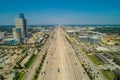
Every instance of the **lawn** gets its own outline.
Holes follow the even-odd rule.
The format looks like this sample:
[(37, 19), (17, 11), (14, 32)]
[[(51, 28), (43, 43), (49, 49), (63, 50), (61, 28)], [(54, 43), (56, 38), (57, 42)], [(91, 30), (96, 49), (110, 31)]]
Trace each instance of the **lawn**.
[(113, 73), (109, 70), (101, 70), (101, 71), (106, 78), (108, 80), (113, 80), (114, 78), (114, 73)]
[(24, 63), (25, 68), (27, 68), (28, 69), (34, 61), (37, 56), (38, 55), (33, 54), (25, 64)]
[(98, 65), (102, 65), (103, 63), (93, 55), (88, 55), (91, 60), (96, 64)]
[(20, 73), (20, 78), (19, 76), (18, 80), (23, 80), (23, 78), (25, 74), (26, 73)]
[(17, 73), (13, 79), (14, 80), (23, 80), (23, 78), (25, 74), (26, 73)]
[(42, 58), (42, 60), (40, 64), (39, 65), (38, 69), (36, 70), (36, 74), (34, 75), (34, 79), (32, 80), (37, 80), (38, 77), (40, 72), (45, 59), (47, 52)]

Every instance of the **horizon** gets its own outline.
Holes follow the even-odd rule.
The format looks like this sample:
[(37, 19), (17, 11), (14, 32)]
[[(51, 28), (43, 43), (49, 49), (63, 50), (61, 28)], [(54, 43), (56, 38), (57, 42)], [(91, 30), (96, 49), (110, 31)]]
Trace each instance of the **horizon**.
[(11, 2), (8, 0), (3, 0), (5, 1), (1, 1), (0, 6), (0, 14), (1, 12), (0, 19), (0, 25), (15, 25), (15, 18), (18, 18), (19, 13), (22, 12), (23, 12), (25, 17), (28, 21), (28, 24), (31, 25), (36, 25), (61, 24), (70, 24), (81, 25), (86, 24), (84, 25), (92, 24), (97, 25), (95, 24), (101, 25), (101, 24), (105, 25), (109, 24), (114, 25), (119, 25), (120, 23), (120, 4), (119, 6), (120, 1), (118, 0), (112, 0), (108, 2), (107, 0), (87, 0), (68, 0), (57, 0), (59, 1), (53, 0), (49, 1), (49, 0), (44, 1), (32, 0), (26, 1), (22, 0), (18, 1), (18, 0)]
[[(101, 26), (102, 28), (102, 26), (107, 27), (114, 27), (112, 26), (116, 27), (120, 27), (120, 24), (63, 24), (60, 26), (81, 26), (85, 27), (88, 26), (92, 27), (96, 27), (99, 26), (97, 27)], [(33, 27), (44, 26), (56, 26), (60, 24), (29, 24), (28, 27), (35, 26)], [(0, 27), (6, 27), (4, 26), (9, 27), (15, 27), (15, 25), (0, 25)]]

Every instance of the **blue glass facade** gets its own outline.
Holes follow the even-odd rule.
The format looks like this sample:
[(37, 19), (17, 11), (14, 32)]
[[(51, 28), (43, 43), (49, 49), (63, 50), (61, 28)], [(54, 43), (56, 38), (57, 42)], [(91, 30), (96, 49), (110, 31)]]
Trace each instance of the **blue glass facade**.
[(18, 17), (23, 19), (23, 25), (24, 33), (23, 31), (24, 35), (24, 38), (27, 38), (27, 20), (25, 18), (23, 13), (21, 13), (18, 15), (20, 16)]
[(15, 45), (16, 43), (16, 41), (14, 40), (10, 40), (10, 44), (12, 45)]

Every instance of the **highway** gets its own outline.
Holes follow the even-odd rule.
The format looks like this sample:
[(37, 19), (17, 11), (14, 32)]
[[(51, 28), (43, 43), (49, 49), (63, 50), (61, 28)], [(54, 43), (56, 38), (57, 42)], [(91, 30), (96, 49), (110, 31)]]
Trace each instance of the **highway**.
[[(103, 75), (99, 70), (95, 64), (94, 66), (94, 63), (90, 60), (92, 59), (89, 59), (87, 55), (81, 50), (82, 48), (82, 46), (78, 46), (69, 36), (66, 35), (68, 34), (65, 34), (71, 43), (72, 47), (73, 49), (74, 47), (74, 51), (75, 50), (77, 54), (79, 59), (80, 59), (81, 63), (85, 65), (85, 68), (89, 69), (87, 70), (92, 70), (90, 72), (92, 73), (92, 77), (93, 75), (95, 79), (93, 80), (106, 80), (105, 76), (103, 76)], [(99, 73), (99, 74), (98, 75), (98, 73)]]
[(39, 75), (38, 80), (90, 80), (87, 74), (81, 64), (76, 55), (74, 50), (71, 45), (67, 40), (65, 37), (65, 33), (62, 28), (58, 27), (55, 30), (54, 35), (53, 33), (53, 38), (51, 40), (48, 50), (46, 58), (44, 63), (40, 74)]
[(36, 59), (32, 65), (28, 70), (23, 79), (24, 80), (33, 80), (36, 70), (39, 66), (40, 63), (42, 59), (42, 56), (46, 53), (48, 49), (52, 38), (50, 37), (53, 35), (54, 31), (55, 30), (51, 31), (51, 32), (48, 39), (45, 43), (41, 50)]

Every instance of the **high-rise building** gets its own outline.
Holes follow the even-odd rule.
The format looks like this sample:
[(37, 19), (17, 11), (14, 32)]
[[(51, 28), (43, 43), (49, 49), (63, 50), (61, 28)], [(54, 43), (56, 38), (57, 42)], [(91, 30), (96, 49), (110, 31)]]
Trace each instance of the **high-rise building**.
[(16, 28), (20, 28), (21, 30), (22, 39), (23, 38), (27, 38), (27, 31), (28, 33), (27, 28), (27, 20), (25, 18), (23, 13), (20, 13), (19, 16), (20, 17), (15, 19), (16, 27)]
[(13, 36), (17, 44), (21, 44), (22, 42), (22, 37), (21, 32), (21, 28), (13, 28)]

